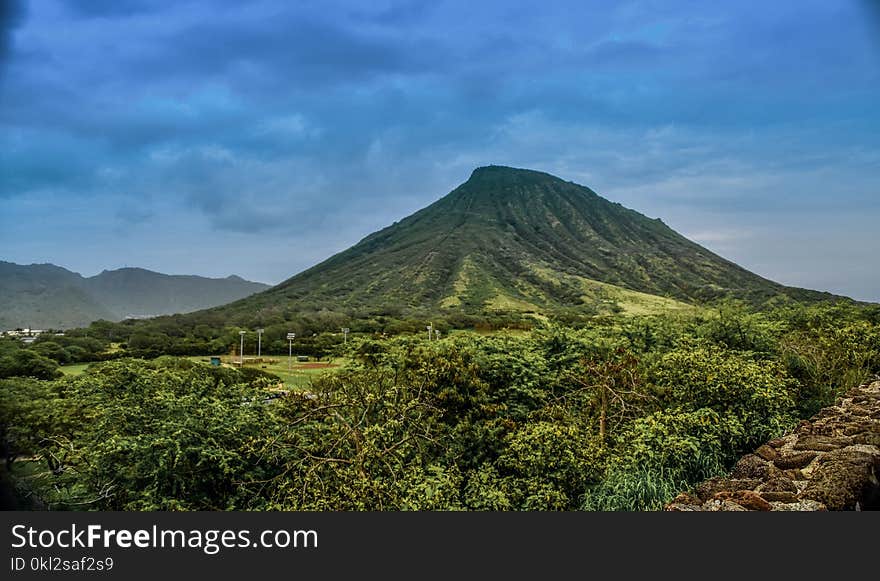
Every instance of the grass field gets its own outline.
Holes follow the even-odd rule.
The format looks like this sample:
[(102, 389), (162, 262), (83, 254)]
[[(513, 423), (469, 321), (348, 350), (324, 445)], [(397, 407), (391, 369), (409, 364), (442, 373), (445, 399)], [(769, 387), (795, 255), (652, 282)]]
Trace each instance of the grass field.
[[(343, 358), (336, 358), (330, 361), (324, 360), (320, 361), (298, 362), (294, 359), (288, 372), (288, 358), (284, 356), (263, 356), (261, 363), (245, 357), (245, 367), (258, 368), (278, 376), (282, 380), (286, 387), (300, 389), (307, 387), (313, 379), (323, 374), (342, 368), (348, 361)], [(78, 376), (85, 372), (91, 363), (80, 363), (62, 366), (58, 368), (67, 376)], [(221, 363), (226, 366), (232, 366), (237, 367), (237, 357), (221, 356)], [(210, 356), (190, 356), (185, 358), (195, 362), (210, 364)]]
[(77, 376), (82, 374), (91, 363), (79, 363), (75, 364), (71, 364), (58, 367), (62, 373), (67, 376)]
[[(348, 361), (343, 358), (335, 358), (330, 361), (325, 359), (320, 361), (298, 362), (294, 359), (288, 371), (289, 362), (287, 356), (263, 356), (260, 361), (245, 356), (245, 367), (257, 368), (276, 375), (282, 380), (286, 387), (300, 389), (307, 387), (313, 379), (323, 374), (342, 368)], [(238, 358), (230, 356), (221, 356), (221, 365), (237, 367)], [(210, 356), (194, 356), (186, 358), (193, 361), (210, 364)]]

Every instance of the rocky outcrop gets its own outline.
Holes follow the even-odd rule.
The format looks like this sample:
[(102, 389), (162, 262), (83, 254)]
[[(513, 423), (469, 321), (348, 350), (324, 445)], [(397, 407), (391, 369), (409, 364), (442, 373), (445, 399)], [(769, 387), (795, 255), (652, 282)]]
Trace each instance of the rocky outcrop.
[(698, 485), (694, 490), (680, 495), (665, 507), (669, 511), (781, 511), (880, 510), (880, 381), (850, 390), (832, 406), (823, 409), (810, 420), (802, 421), (793, 433), (770, 441), (740, 459), (728, 476), (710, 479)]

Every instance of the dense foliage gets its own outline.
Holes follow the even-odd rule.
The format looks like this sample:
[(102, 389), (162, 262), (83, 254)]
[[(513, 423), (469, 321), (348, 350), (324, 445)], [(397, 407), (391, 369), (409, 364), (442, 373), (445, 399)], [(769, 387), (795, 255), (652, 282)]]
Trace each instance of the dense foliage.
[[(737, 457), (830, 402), (842, 390), (880, 373), (880, 309), (842, 304), (781, 308), (756, 314), (734, 306), (686, 317), (597, 318), (580, 328), (550, 323), (525, 334), (450, 334), (430, 343), (422, 333), (382, 339), (361, 334), (348, 339), (347, 354), (353, 362), (344, 371), (319, 377), (306, 391), (282, 394), (273, 376), (256, 371), (215, 368), (170, 356), (147, 360), (126, 357), (92, 364), (83, 376), (59, 378), (16, 361), (76, 361), (90, 339), (106, 346), (120, 337), (88, 337), (116, 331), (112, 325), (35, 343), (27, 349), (7, 342), (0, 353), (0, 367), (9, 378), (0, 380), (0, 419), (3, 450), (20, 490), (36, 505), (59, 509), (188, 510), (253, 509), (360, 510), (632, 510), (655, 509), (691, 483), (728, 470)], [(132, 336), (126, 349), (149, 351), (147, 338)]]

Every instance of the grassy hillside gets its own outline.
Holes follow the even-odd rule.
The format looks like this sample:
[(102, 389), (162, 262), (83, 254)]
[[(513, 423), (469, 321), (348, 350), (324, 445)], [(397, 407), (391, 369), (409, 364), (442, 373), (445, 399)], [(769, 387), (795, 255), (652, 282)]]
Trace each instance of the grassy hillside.
[(676, 233), (662, 222), (606, 200), (587, 188), (538, 171), (492, 166), (475, 169), (469, 180), (432, 205), (363, 239), (359, 243), (265, 292), (214, 311), (230, 320), (255, 316), (277, 318), (292, 308), (312, 310), (344, 310), (357, 313), (455, 312), (476, 313), (491, 311), (540, 313), (573, 308), (584, 312), (625, 311), (644, 313), (682, 308), (721, 297), (734, 297), (757, 303), (778, 296), (807, 300), (832, 297), (828, 294), (785, 287), (750, 272)]

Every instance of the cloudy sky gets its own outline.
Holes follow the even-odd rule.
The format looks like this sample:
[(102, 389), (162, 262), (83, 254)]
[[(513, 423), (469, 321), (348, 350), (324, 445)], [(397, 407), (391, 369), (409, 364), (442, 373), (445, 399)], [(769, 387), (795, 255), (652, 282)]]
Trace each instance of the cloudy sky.
[(743, 266), (781, 282), (880, 301), (880, 10), (873, 0), (607, 1), (302, 1), (0, 0), (0, 259), (21, 263), (52, 262), (87, 275), (122, 266), (139, 266), (163, 272), (224, 276), (232, 273), (275, 284), (448, 193), (479, 165), (498, 164), (539, 169), (588, 186), (606, 197), (656, 218)]

